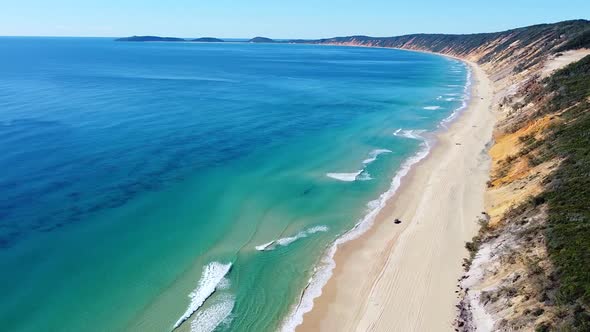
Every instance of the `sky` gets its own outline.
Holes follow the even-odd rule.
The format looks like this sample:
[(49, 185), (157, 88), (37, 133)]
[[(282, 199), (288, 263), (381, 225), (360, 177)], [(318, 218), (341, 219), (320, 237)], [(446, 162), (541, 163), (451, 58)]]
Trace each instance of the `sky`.
[(256, 36), (264, 36), (272, 38), (318, 38), (351, 35), (390, 36), (412, 33), (463, 33), (490, 32), (541, 23), (549, 23), (571, 19), (590, 19), (590, 0), (496, 0), (492, 1), (470, 0), (407, 0), (403, 1), (387, 0), (251, 0), (245, 1), (213, 0), (1, 0), (0, 11), (0, 36), (115, 36), (148, 35), (191, 37), (250, 38)]

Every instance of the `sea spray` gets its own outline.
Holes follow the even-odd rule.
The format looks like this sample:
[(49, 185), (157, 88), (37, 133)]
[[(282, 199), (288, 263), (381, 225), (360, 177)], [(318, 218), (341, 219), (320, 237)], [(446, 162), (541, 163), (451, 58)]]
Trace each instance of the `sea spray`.
[(177, 328), (185, 321), (190, 318), (219, 287), (220, 285), (225, 287), (224, 282), (225, 277), (229, 272), (233, 264), (229, 263), (225, 264), (217, 262), (210, 262), (204, 269), (197, 287), (189, 294), (190, 302), (184, 314), (177, 320), (172, 329), (173, 330)]

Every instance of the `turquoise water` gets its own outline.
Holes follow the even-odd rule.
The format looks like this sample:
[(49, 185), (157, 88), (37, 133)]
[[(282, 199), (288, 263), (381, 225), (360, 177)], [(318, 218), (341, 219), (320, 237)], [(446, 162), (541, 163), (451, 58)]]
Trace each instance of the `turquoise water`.
[(332, 243), (378, 207), (379, 195), (392, 191), (392, 181), (407, 159), (426, 149), (424, 138), (463, 104), (467, 74), (463, 63), (433, 55), (394, 50), (306, 45), (245, 44), (121, 43), (99, 38), (0, 38), (0, 235), (0, 322), (6, 331), (171, 331), (177, 324), (180, 331), (267, 331), (292, 326), (310, 298), (309, 292), (296, 311), (303, 289), (321, 287)]

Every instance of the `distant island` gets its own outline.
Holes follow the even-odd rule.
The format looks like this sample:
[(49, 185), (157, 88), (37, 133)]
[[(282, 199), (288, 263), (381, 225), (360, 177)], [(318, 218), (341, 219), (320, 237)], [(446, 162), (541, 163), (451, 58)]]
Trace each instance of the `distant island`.
[[(225, 40), (217, 38), (211, 37), (202, 37), (194, 39), (189, 39), (174, 37), (147, 36), (132, 36), (130, 37), (126, 37), (115, 39), (115, 41), (130, 42), (218, 42), (225, 42)], [(244, 42), (253, 43), (275, 43), (279, 42), (294, 43), (304, 43), (309, 41), (303, 40), (284, 40), (278, 41), (270, 38), (258, 36), (248, 40), (243, 40)]]
[(247, 42), (252, 43), (275, 43), (275, 40), (269, 38), (263, 37), (256, 37), (251, 39)]
[(216, 38), (210, 37), (201, 37), (203, 38), (199, 38), (191, 40), (189, 41), (193, 42), (224, 42), (224, 40)]
[(115, 40), (117, 41), (121, 41), (142, 42), (157, 42), (155, 41), (164, 42), (179, 42), (186, 41), (186, 40), (182, 38), (170, 37), (148, 36), (132, 36), (130, 37), (119, 38)]
[(216, 38), (208, 37), (204, 37), (193, 39), (188, 39), (173, 37), (148, 36), (132, 36), (130, 37), (119, 38), (115, 41), (134, 42), (224, 42), (224, 40)]

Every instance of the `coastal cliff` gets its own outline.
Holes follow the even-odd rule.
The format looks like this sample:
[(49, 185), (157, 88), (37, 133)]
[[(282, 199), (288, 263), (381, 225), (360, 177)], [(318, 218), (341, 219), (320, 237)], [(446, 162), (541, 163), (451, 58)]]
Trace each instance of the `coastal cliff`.
[(577, 20), (528, 27), (493, 33), (462, 35), (421, 34), (383, 38), (360, 36), (331, 38), (304, 42), (320, 44), (396, 48), (439, 53), (478, 63), (494, 83), (494, 109), (497, 121), (489, 152), (492, 160), (492, 169), (486, 195), (486, 210), (479, 221), (482, 226), (478, 235), (465, 246), (471, 255), (464, 262), (466, 272), (459, 282), (456, 330), (465, 331), (514, 330), (537, 330), (590, 331), (590, 186), (590, 21)]

